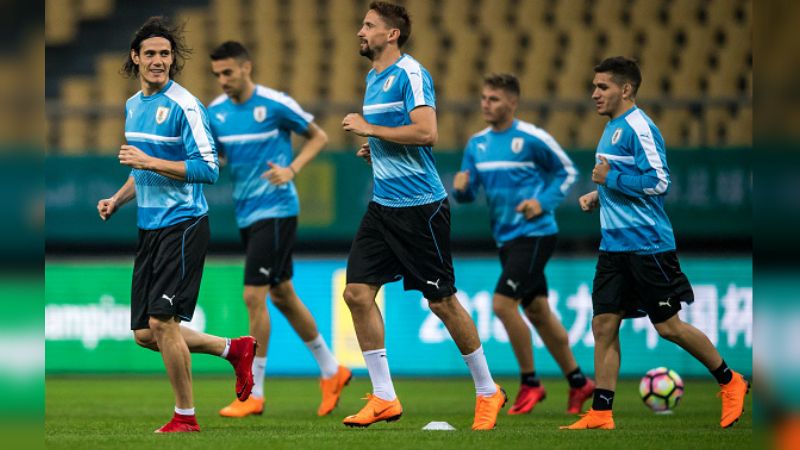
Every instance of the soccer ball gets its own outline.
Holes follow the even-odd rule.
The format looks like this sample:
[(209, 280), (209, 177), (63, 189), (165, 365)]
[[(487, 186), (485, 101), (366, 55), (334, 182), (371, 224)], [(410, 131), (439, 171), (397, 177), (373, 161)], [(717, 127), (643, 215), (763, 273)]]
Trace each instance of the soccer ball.
[(649, 370), (641, 380), (639, 390), (642, 399), (647, 406), (656, 413), (663, 413), (673, 410), (678, 404), (684, 392), (684, 384), (680, 376), (673, 370), (663, 367), (660, 367)]

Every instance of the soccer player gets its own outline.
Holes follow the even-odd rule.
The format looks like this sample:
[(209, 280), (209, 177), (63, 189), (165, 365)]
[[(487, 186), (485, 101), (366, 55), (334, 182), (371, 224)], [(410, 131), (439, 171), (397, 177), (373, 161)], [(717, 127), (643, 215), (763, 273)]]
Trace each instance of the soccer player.
[[(260, 343), (253, 363), (254, 387), (251, 397), (243, 402), (237, 399), (219, 412), (224, 417), (239, 417), (263, 413), (263, 387), (267, 348), (270, 334), (270, 320), (266, 304), (268, 294), (312, 353), (321, 371), (322, 401), (317, 411), (320, 416), (329, 414), (336, 406), (343, 388), (351, 379), (351, 371), (339, 364), (320, 333), (310, 312), (297, 296), (291, 280), (293, 272), (292, 253), (296, 233), (299, 202), (293, 179), (321, 150), (327, 142), (327, 135), (293, 99), (285, 94), (254, 83), (251, 77), (252, 62), (248, 52), (241, 43), (230, 41), (221, 44), (210, 55), (212, 71), (224, 93), (210, 103), (211, 126), (221, 154), (230, 167), (237, 222), (246, 251), (243, 298), (248, 311), (250, 332)], [(292, 159), (291, 136), (293, 132), (308, 138), (296, 158)]]
[(474, 323), (454, 295), (456, 291), (450, 248), (450, 219), (447, 195), (436, 170), (431, 148), (437, 140), (434, 86), (429, 73), (415, 59), (399, 50), (408, 39), (411, 28), (409, 16), (403, 7), (383, 2), (372, 2), (358, 33), (361, 54), (372, 61), (372, 69), (367, 75), (363, 114), (350, 113), (343, 120), (343, 129), (369, 139), (356, 154), (371, 161), (374, 175), (374, 194), (354, 239), (348, 259), (344, 298), (350, 310), (357, 336), (373, 386), (373, 394), (367, 394), (368, 403), (356, 414), (343, 419), (344, 425), (364, 427), (379, 421), (393, 421), (399, 419), (403, 411), (391, 379), (384, 339), (384, 324), (375, 300), (381, 285), (404, 278), (404, 289), (420, 291), (429, 302), (429, 307), (442, 320), (463, 356), (474, 380), (477, 396), (473, 430), (485, 430), (494, 428), (497, 415), (507, 399), (505, 393), (492, 379)]
[(706, 335), (696, 328), (680, 319), (681, 302), (692, 303), (694, 299), (693, 290), (678, 261), (673, 231), (664, 209), (664, 199), (670, 183), (664, 141), (656, 125), (635, 103), (636, 94), (643, 78), (636, 61), (623, 57), (611, 57), (594, 67), (593, 98), (598, 113), (610, 117), (598, 144), (592, 178), (598, 189), (579, 198), (581, 210), (589, 212), (599, 207), (602, 237), (593, 286), (592, 298), (594, 313), (592, 328), (595, 344), (595, 370), (597, 383), (591, 408), (587, 414), (566, 429), (614, 429), (612, 410), (614, 395), (620, 364), (619, 328), (624, 318), (648, 316), (660, 336), (679, 345), (705, 366), (721, 386), (722, 411), (720, 425), (724, 428), (730, 427), (740, 418), (749, 384), (742, 375), (731, 370)]
[(481, 98), (481, 107), (484, 118), (490, 126), (472, 136), (465, 149), (461, 171), (456, 174), (453, 185), (455, 199), (460, 202), (473, 202), (480, 185), (484, 187), (490, 208), (492, 232), (498, 247), (503, 271), (496, 285), (493, 298), (493, 310), (505, 327), (521, 371), (521, 387), (509, 414), (529, 413), (547, 394), (535, 372), (530, 331), (519, 311), (520, 305), (560, 367), (570, 386), (567, 411), (573, 414), (580, 413), (583, 402), (592, 395), (595, 384), (582, 373), (571, 351), (567, 331), (549, 308), (547, 280), (543, 271), (555, 248), (558, 231), (554, 211), (563, 200), (578, 174), (573, 163), (553, 137), (544, 130), (514, 117), (520, 94), (519, 80), (512, 74), (492, 74), (484, 77)]
[(236, 394), (242, 400), (246, 400), (252, 389), (251, 367), (257, 345), (255, 338), (247, 336), (232, 340), (200, 333), (179, 325), (183, 321), (190, 321), (195, 310), (209, 238), (208, 209), (201, 185), (214, 183), (218, 177), (218, 161), (205, 109), (197, 99), (171, 79), (180, 71), (187, 50), (183, 44), (182, 29), (172, 25), (162, 17), (150, 17), (133, 36), (128, 59), (123, 68), (127, 75), (140, 81), (141, 90), (126, 102), (125, 136), (128, 144), (120, 147), (119, 162), (132, 168), (129, 179), (112, 197), (100, 200), (97, 207), (101, 219), (107, 220), (122, 206), (135, 197), (137, 202), (139, 236), (132, 283), (131, 306), (131, 326), (137, 344), (161, 353), (175, 397), (176, 404), (173, 419), (155, 432), (180, 432), (199, 431), (193, 402), (190, 352), (218, 355), (227, 359), (234, 367), (236, 375)]

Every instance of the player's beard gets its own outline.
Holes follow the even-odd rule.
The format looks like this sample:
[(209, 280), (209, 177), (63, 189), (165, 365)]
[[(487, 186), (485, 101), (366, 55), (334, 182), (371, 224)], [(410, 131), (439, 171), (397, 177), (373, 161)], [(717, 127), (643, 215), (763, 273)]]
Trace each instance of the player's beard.
[(374, 48), (370, 47), (368, 43), (364, 47), (360, 47), (359, 50), (360, 55), (361, 55), (366, 57), (372, 61), (374, 61), (375, 57), (379, 54), (381, 49), (383, 48)]

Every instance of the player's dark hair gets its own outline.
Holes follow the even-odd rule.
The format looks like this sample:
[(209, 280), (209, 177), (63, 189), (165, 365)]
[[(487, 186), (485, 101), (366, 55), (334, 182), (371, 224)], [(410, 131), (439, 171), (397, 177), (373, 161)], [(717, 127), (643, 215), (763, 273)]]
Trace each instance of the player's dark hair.
[(138, 65), (133, 62), (130, 54), (130, 50), (135, 50), (138, 55), (142, 41), (154, 37), (161, 37), (167, 39), (171, 45), (171, 50), (173, 57), (173, 62), (170, 67), (169, 72), (170, 80), (183, 69), (186, 58), (187, 60), (192, 51), (186, 47), (183, 36), (184, 30), (184, 24), (172, 24), (165, 16), (153, 16), (148, 19), (135, 33), (131, 42), (128, 54), (127, 59), (122, 68), (122, 73), (131, 78), (137, 78), (139, 74), (139, 70)]
[(212, 51), (209, 56), (212, 61), (217, 61), (230, 58), (237, 59), (241, 61), (250, 61), (251, 59), (250, 55), (244, 45), (236, 41), (226, 41), (221, 44)]
[(390, 28), (397, 28), (400, 32), (400, 36), (398, 39), (398, 47), (402, 47), (407, 41), (411, 32), (411, 20), (406, 9), (402, 6), (380, 1), (376, 1), (369, 4), (369, 10), (373, 10), (377, 12)]
[(521, 92), (519, 81), (515, 75), (507, 73), (491, 73), (484, 76), (483, 80), (483, 84), (494, 89), (500, 89), (519, 97)]
[(604, 59), (604, 60), (594, 67), (594, 73), (600, 73), (609, 72), (612, 76), (612, 80), (617, 84), (621, 86), (627, 83), (631, 84), (634, 98), (642, 82), (642, 76), (637, 60), (621, 56), (617, 56)]

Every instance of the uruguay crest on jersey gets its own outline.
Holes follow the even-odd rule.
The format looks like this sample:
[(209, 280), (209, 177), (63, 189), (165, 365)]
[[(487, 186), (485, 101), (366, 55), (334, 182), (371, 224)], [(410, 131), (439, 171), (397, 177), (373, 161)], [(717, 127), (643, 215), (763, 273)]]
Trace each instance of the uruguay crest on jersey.
[(266, 106), (258, 106), (253, 109), (253, 116), (255, 121), (260, 123), (264, 121), (266, 118), (267, 114), (267, 110)]
[(157, 125), (158, 124), (162, 124), (167, 118), (169, 116), (170, 108), (161, 106), (159, 106), (156, 111), (155, 117)]

